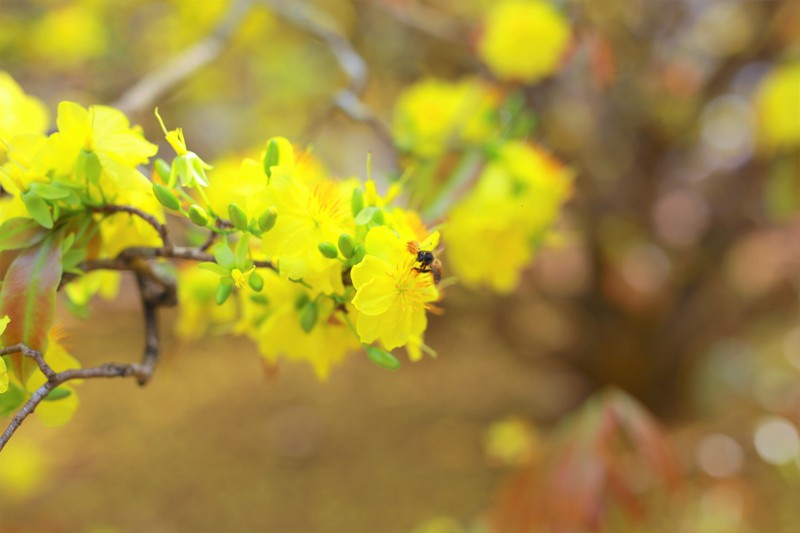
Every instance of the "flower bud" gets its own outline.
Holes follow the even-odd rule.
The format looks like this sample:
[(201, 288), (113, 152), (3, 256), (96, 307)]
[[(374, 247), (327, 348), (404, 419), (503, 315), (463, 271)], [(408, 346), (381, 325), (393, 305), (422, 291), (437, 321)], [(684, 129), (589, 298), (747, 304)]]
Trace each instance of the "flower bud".
[(159, 202), (165, 207), (171, 210), (180, 210), (180, 201), (174, 193), (162, 185), (153, 183), (153, 192)]
[(235, 203), (231, 203), (228, 207), (228, 212), (230, 220), (234, 227), (242, 231), (248, 231), (248, 225), (247, 216), (242, 208)]
[(392, 370), (400, 369), (400, 362), (394, 355), (387, 351), (374, 346), (367, 345), (365, 348), (369, 359), (379, 366)]
[(205, 227), (208, 225), (209, 218), (205, 210), (200, 206), (196, 204), (192, 204), (189, 208), (188, 212), (188, 216), (191, 222), (198, 226)]
[(318, 308), (316, 302), (310, 301), (312, 302), (307, 303), (303, 310), (301, 314), (300, 320), (301, 328), (308, 334), (314, 327), (317, 321), (318, 313)]
[(265, 212), (261, 214), (258, 220), (258, 225), (262, 232), (266, 232), (272, 229), (276, 223), (277, 215), (277, 211), (274, 206), (268, 208)]
[(365, 249), (363, 245), (358, 245), (355, 249), (353, 255), (349, 260), (350, 265), (355, 265), (361, 262), (365, 255)]
[(354, 217), (358, 215), (364, 207), (364, 193), (361, 187), (354, 189), (351, 199), (351, 210)]
[(272, 172), (272, 167), (278, 165), (280, 162), (280, 148), (277, 140), (273, 138), (268, 143), (266, 152), (263, 163), (265, 172), (268, 178), (271, 178)]
[(167, 183), (169, 180), (171, 169), (170, 165), (164, 160), (160, 158), (155, 160), (154, 169), (157, 174), (163, 182)]
[(339, 236), (338, 245), (339, 249), (344, 257), (349, 259), (353, 256), (355, 249), (355, 242), (352, 236), (348, 234), (344, 233)]
[(249, 277), (248, 282), (250, 286), (254, 291), (259, 292), (263, 289), (264, 281), (260, 274), (253, 270)]
[(219, 306), (225, 303), (231, 293), (233, 288), (233, 284), (231, 280), (225, 279), (221, 279), (216, 292), (216, 302)]
[(322, 255), (330, 259), (334, 259), (338, 257), (338, 250), (335, 245), (327, 241), (319, 243), (318, 248)]

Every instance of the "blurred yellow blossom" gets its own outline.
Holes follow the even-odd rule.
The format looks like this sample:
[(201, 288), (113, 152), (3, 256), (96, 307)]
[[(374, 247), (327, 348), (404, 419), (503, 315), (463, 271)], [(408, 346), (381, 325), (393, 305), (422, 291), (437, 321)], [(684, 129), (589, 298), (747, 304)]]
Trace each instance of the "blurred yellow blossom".
[(395, 141), (401, 149), (422, 157), (433, 157), (460, 143), (474, 144), (484, 141), (497, 133), (497, 129), (494, 113), (500, 95), (478, 80), (470, 79), (454, 82), (435, 79), (429, 79), (414, 84), (403, 92), (398, 99), (395, 109), (393, 123), (393, 132)]
[(97, 6), (80, 5), (80, 2), (51, 8), (44, 12), (44, 16), (35, 23), (30, 34), (32, 47), (37, 54), (51, 61), (51, 65), (70, 68), (88, 59), (100, 56), (106, 53), (108, 45), (105, 24)]
[(492, 460), (508, 466), (517, 466), (531, 463), (541, 452), (537, 435), (533, 427), (524, 419), (512, 416), (493, 422), (484, 435), (485, 454)]
[(536, 245), (542, 241), (554, 220), (563, 202), (568, 198), (571, 191), (571, 172), (540, 149), (520, 141), (512, 141), (501, 146), (495, 159), (488, 164), (479, 177), (478, 182), (468, 195), (452, 209), (445, 232), (448, 262), (463, 283), (469, 286), (488, 285), (500, 292), (508, 292), (514, 289), (518, 281), (520, 272), (531, 261)]
[(191, 267), (178, 271), (178, 289), (179, 313), (176, 325), (176, 333), (181, 339), (192, 340), (200, 338), (215, 326), (231, 323), (236, 317), (236, 303), (230, 299), (218, 306), (215, 301), (215, 294), (219, 280), (219, 276), (206, 270)]
[(20, 501), (32, 496), (46, 480), (46, 456), (35, 442), (26, 440), (24, 435), (15, 436), (13, 443), (8, 445), (0, 455), (0, 493), (4, 499)]
[(42, 102), (35, 97), (27, 95), (11, 76), (6, 72), (0, 70), (0, 163), (4, 162), (7, 149), (6, 145), (12, 137), (27, 133), (44, 133), (48, 126), (48, 113)]
[(570, 29), (564, 16), (549, 2), (542, 0), (505, 0), (494, 5), (488, 13), (485, 23), (485, 27), (477, 48), (478, 55), (498, 78), (513, 81), (534, 82), (555, 72), (560, 64), (570, 41)]
[[(0, 356), (0, 394), (8, 390), (9, 379), (6, 365), (4, 359)], [(10, 318), (8, 316), (0, 317), (0, 337), (1, 337), (6, 328), (7, 324), (10, 322)], [(1, 343), (0, 347), (2, 347)]]
[(759, 119), (761, 139), (764, 146), (771, 148), (782, 148), (800, 145), (800, 62), (774, 67), (765, 77), (762, 81), (756, 95), (756, 106)]

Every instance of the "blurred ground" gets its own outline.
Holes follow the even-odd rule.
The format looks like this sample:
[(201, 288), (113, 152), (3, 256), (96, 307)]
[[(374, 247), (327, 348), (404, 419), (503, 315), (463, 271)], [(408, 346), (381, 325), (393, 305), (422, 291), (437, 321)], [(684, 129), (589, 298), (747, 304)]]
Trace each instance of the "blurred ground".
[[(276, 378), (266, 377), (254, 347), (247, 341), (226, 336), (184, 347), (168, 340), (158, 376), (142, 391), (128, 381), (97, 380), (80, 386), (81, 406), (71, 424), (54, 431), (30, 420), (8, 446), (35, 446), (59, 452), (46, 454), (51, 467), (45, 487), (29, 501), (0, 500), (0, 530), (7, 533), (19, 531), (86, 532), (182, 531), (379, 532), (408, 531), (421, 522), (443, 514), (468, 522), (489, 505), (502, 473), (486, 465), (481, 442), (485, 428), (494, 418), (512, 413), (549, 419), (564, 409), (566, 387), (554, 376), (535, 372), (523, 359), (510, 357), (495, 341), (480, 298), (453, 290), (449, 301), (455, 313), (434, 320), (429, 342), (440, 352), (439, 359), (404, 365), (400, 372), (385, 371), (357, 355), (335, 371), (328, 383), (319, 384), (309, 367), (285, 364)], [(139, 310), (103, 305), (89, 322), (70, 323), (72, 352), (85, 356), (84, 365), (137, 358), (141, 338)], [(164, 330), (169, 339), (171, 317), (165, 317)]]

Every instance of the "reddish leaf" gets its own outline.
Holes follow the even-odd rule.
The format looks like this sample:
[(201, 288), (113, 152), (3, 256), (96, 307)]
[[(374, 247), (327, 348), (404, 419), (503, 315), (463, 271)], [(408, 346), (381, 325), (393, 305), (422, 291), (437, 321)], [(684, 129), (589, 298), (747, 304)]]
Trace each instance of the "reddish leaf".
[[(11, 321), (2, 337), (3, 345), (10, 345), (22, 342), (35, 350), (46, 351), (47, 335), (54, 318), (56, 292), (62, 275), (61, 252), (61, 237), (59, 233), (49, 236), (35, 245), (20, 251), (7, 270), (0, 295), (0, 316), (9, 315)], [(34, 361), (25, 358), (20, 354), (13, 354), (11, 358), (11, 366), (23, 384), (36, 366)]]
[(0, 251), (25, 248), (41, 241), (47, 235), (48, 231), (32, 219), (24, 218), (13, 218), (6, 221), (0, 225)]

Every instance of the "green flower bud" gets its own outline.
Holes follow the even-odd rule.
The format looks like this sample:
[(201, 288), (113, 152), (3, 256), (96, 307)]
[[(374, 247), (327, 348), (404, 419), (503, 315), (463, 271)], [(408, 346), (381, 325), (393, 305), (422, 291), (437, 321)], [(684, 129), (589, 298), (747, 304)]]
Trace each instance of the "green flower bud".
[(334, 259), (338, 257), (338, 251), (335, 245), (329, 242), (325, 241), (326, 242), (321, 242), (318, 246), (319, 251), (321, 252), (323, 256), (330, 259)]
[(365, 348), (369, 359), (379, 366), (392, 370), (400, 369), (400, 362), (394, 355), (387, 351), (373, 346), (366, 345)]
[(263, 289), (264, 283), (263, 277), (254, 270), (250, 275), (248, 281), (249, 285), (254, 291), (259, 292)]
[(216, 303), (220, 305), (224, 304), (232, 292), (233, 286), (232, 280), (225, 278), (221, 279), (216, 292)]
[(231, 203), (228, 207), (228, 212), (230, 220), (234, 227), (242, 231), (248, 231), (248, 223), (247, 216), (242, 208), (235, 203)]
[(316, 302), (309, 302), (304, 308), (301, 314), (300, 320), (301, 328), (308, 334), (314, 327), (317, 321), (318, 315), (318, 308)]
[(277, 218), (277, 211), (275, 207), (270, 207), (263, 213), (262, 213), (258, 220), (258, 225), (260, 229), (264, 232), (271, 230), (274, 226), (276, 222)]
[(209, 218), (205, 210), (200, 206), (196, 204), (192, 204), (189, 208), (188, 212), (188, 216), (191, 222), (198, 226), (204, 227), (208, 226)]
[(264, 170), (268, 178), (271, 178), (272, 172), (272, 167), (278, 165), (280, 161), (280, 149), (277, 140), (271, 139), (268, 144), (263, 163), (264, 165)]
[(352, 236), (348, 234), (344, 233), (339, 236), (338, 245), (339, 249), (344, 257), (348, 259), (352, 257), (355, 251), (355, 242)]
[(351, 210), (354, 217), (358, 215), (364, 207), (364, 193), (361, 187), (354, 189), (351, 199)]
[(365, 255), (365, 249), (363, 245), (358, 245), (355, 249), (352, 257), (350, 258), (349, 263), (353, 265), (360, 263), (363, 259)]
[(180, 210), (180, 201), (174, 193), (162, 185), (154, 183), (153, 186), (153, 192), (159, 202), (165, 207), (171, 210)]
[(154, 169), (163, 182), (168, 183), (171, 171), (171, 166), (164, 160), (160, 158), (155, 160)]
[(304, 292), (299, 294), (298, 295), (295, 300), (295, 309), (299, 311), (300, 310), (309, 302), (309, 298), (308, 294)]

